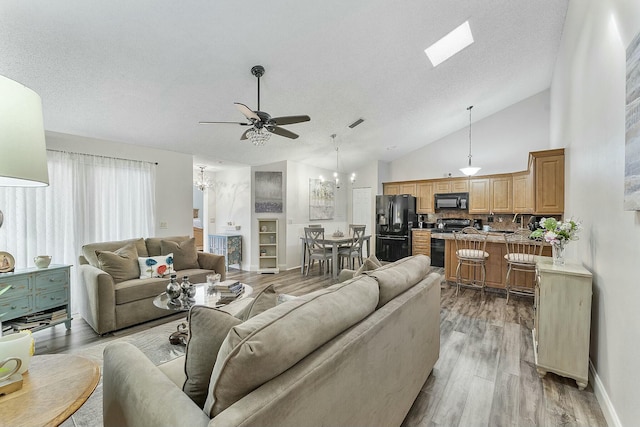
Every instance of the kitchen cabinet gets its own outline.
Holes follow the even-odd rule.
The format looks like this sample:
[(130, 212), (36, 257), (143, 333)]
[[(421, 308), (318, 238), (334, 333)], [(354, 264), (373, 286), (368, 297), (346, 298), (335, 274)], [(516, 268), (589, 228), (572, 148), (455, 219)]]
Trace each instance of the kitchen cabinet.
[(490, 200), (489, 211), (495, 213), (513, 213), (513, 189), (512, 187), (513, 183), (511, 175), (506, 176), (490, 178)]
[(431, 230), (425, 229), (412, 229), (412, 255), (422, 254), (431, 257)]
[(258, 273), (279, 273), (278, 260), (278, 219), (258, 219), (258, 244), (259, 248), (258, 269)]
[(535, 214), (563, 214), (564, 210), (564, 149), (557, 150), (548, 150), (541, 152), (532, 152), (534, 166), (535, 186)]
[(402, 183), (404, 184), (400, 184), (399, 189), (400, 193), (397, 194), (408, 194), (414, 196), (416, 196), (417, 192), (416, 191), (416, 184), (414, 183)]
[(533, 185), (532, 173), (528, 171), (524, 172), (516, 173), (513, 174), (513, 209), (514, 213), (533, 213), (535, 209), (535, 195)]
[(419, 183), (416, 185), (417, 195), (417, 213), (421, 214), (430, 213), (434, 213), (434, 196), (433, 183), (429, 182), (424, 183)]
[(399, 184), (385, 184), (387, 183), (383, 184), (383, 194), (386, 195), (393, 195), (400, 194)]
[(71, 326), (70, 289), (70, 265), (51, 265), (47, 268), (40, 269), (36, 268), (17, 269), (10, 273), (0, 273), (0, 291), (8, 288), (0, 297), (0, 311), (3, 315), (2, 322), (6, 323), (37, 324), (27, 329), (35, 331), (53, 326), (64, 322), (69, 330)]
[[(488, 287), (504, 289), (504, 285), (506, 274), (506, 261), (503, 259), (506, 252), (506, 245), (503, 243), (487, 242), (485, 249), (489, 256), (486, 261), (486, 278), (485, 282)], [(445, 244), (445, 271), (446, 279), (454, 283), (457, 281), (456, 272), (458, 261), (456, 254), (456, 245), (454, 240), (447, 240)], [(464, 264), (461, 268), (461, 275), (462, 279), (468, 281), (475, 278), (480, 279), (482, 274), (479, 268), (474, 268)]]
[(592, 291), (592, 274), (578, 263), (568, 261), (562, 266), (554, 266), (551, 257), (539, 257), (536, 266), (536, 280), (533, 339), (536, 368), (541, 378), (548, 372), (575, 379), (579, 389), (583, 390), (588, 384), (589, 349)]
[(448, 193), (452, 193), (469, 192), (469, 182), (467, 178), (462, 179), (454, 179), (438, 180), (434, 182), (434, 192), (437, 194)]
[(477, 178), (469, 180), (469, 214), (481, 214), (490, 212), (490, 178)]

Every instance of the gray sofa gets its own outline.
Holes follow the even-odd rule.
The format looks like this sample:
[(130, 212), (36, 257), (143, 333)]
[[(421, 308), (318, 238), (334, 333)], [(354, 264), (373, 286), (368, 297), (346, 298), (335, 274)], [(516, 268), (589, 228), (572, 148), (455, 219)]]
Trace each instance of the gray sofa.
[(134, 247), (133, 253), (140, 257), (153, 257), (162, 255), (163, 245), (169, 245), (172, 241), (192, 260), (190, 268), (176, 271), (179, 280), (186, 274), (192, 283), (202, 283), (206, 281), (206, 274), (219, 273), (223, 281), (226, 277), (224, 256), (195, 251), (195, 240), (187, 236), (160, 237), (135, 239), (87, 244), (83, 246), (78, 268), (81, 284), (80, 314), (99, 335), (176, 313), (153, 306), (153, 298), (165, 291), (169, 278), (165, 277), (143, 278), (133, 278), (125, 280), (117, 280), (104, 270), (104, 266), (97, 257), (100, 252), (110, 252), (115, 253), (125, 247)]
[[(439, 357), (440, 337), (440, 292), (441, 274), (431, 271), (429, 257), (419, 255), (397, 261), (330, 287), (272, 307), (230, 329), (218, 351), (208, 387), (207, 401), (202, 409), (182, 389), (186, 376), (185, 356), (157, 367), (130, 343), (111, 343), (104, 350), (103, 414), (105, 426), (302, 426), (400, 426)], [(318, 346), (307, 353), (299, 353), (300, 342), (327, 333), (327, 324), (336, 323), (335, 318), (351, 317), (350, 311), (361, 312), (352, 325), (344, 324), (341, 332), (318, 341)], [(266, 381), (250, 384), (250, 379), (265, 368), (262, 364), (279, 364), (282, 359), (296, 360), (294, 353), (301, 359), (288, 368), (265, 377)], [(233, 387), (237, 384), (245, 384), (247, 390), (219, 408), (212, 418), (210, 408), (224, 400), (224, 387)], [(234, 357), (246, 357), (229, 378), (224, 378), (224, 370), (234, 366)], [(252, 327), (261, 323), (271, 334), (262, 338)], [(191, 340), (187, 347), (186, 366), (190, 356)], [(273, 356), (271, 361), (257, 360), (264, 356)]]

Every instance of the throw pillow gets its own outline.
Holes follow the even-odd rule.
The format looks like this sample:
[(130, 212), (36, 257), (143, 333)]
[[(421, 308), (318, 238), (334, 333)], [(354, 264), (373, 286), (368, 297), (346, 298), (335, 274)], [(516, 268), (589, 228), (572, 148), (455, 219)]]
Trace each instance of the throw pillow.
[(140, 276), (140, 272), (138, 262), (138, 253), (136, 247), (132, 242), (115, 251), (96, 251), (96, 255), (98, 260), (99, 268), (111, 275), (115, 283), (117, 283), (137, 278)]
[(160, 278), (173, 273), (173, 254), (171, 254), (153, 257), (138, 257), (138, 260), (140, 272), (140, 279), (149, 278)]
[(210, 417), (214, 417), (253, 390), (287, 370), (312, 352), (373, 312), (378, 301), (378, 287), (376, 281), (366, 276), (362, 276), (347, 283), (342, 283), (305, 295), (272, 308), (232, 328), (220, 348), (211, 376), (208, 395), (203, 409)]
[(189, 269), (196, 269), (200, 268), (199, 266), (195, 241), (195, 238), (191, 238), (181, 242), (177, 242), (165, 240), (161, 240), (161, 250), (162, 254), (166, 254), (173, 253), (174, 269), (178, 271)]
[(371, 271), (376, 269), (382, 266), (382, 263), (378, 260), (376, 256), (372, 254), (366, 259), (365, 259), (363, 263), (359, 268), (354, 274), (354, 277), (361, 275), (366, 271)]
[(254, 297), (252, 301), (246, 308), (243, 312), (242, 320), (245, 321), (277, 305), (277, 295), (274, 288), (274, 285), (269, 285)]
[(430, 257), (423, 255), (417, 255), (401, 259), (393, 263), (387, 264), (373, 271), (367, 272), (366, 275), (375, 278), (378, 282), (379, 286), (380, 298), (377, 308), (381, 307), (394, 298), (407, 290), (426, 277), (430, 269)]
[(183, 390), (199, 407), (203, 408), (207, 395), (212, 371), (219, 350), (230, 329), (234, 326), (240, 324), (241, 320), (225, 312), (206, 306), (196, 305), (191, 308), (189, 315), (189, 339), (186, 347), (184, 368), (186, 376), (186, 380), (183, 386)]

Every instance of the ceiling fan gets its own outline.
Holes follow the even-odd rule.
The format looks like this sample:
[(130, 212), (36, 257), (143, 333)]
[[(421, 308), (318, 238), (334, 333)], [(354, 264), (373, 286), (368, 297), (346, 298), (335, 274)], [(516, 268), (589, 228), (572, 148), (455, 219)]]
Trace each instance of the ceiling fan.
[(251, 68), (251, 73), (258, 79), (257, 104), (257, 110), (254, 111), (244, 104), (238, 102), (234, 103), (236, 107), (248, 120), (248, 122), (236, 122), (202, 121), (198, 124), (238, 124), (242, 126), (252, 126), (243, 133), (240, 139), (243, 140), (249, 139), (256, 145), (263, 145), (269, 138), (271, 133), (293, 139), (297, 139), (299, 135), (279, 126), (304, 122), (309, 121), (310, 117), (306, 115), (276, 117), (272, 117), (267, 113), (260, 110), (260, 78), (264, 75), (265, 71), (264, 67), (259, 64)]

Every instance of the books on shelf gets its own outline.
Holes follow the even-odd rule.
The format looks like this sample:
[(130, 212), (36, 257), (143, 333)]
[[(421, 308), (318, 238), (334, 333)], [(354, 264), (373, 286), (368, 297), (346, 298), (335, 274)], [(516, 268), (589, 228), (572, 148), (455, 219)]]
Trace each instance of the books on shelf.
[(19, 331), (27, 329), (31, 329), (39, 326), (48, 325), (62, 321), (67, 320), (68, 317), (66, 308), (56, 310), (36, 312), (7, 321), (2, 323), (4, 333), (12, 328), (15, 331)]

